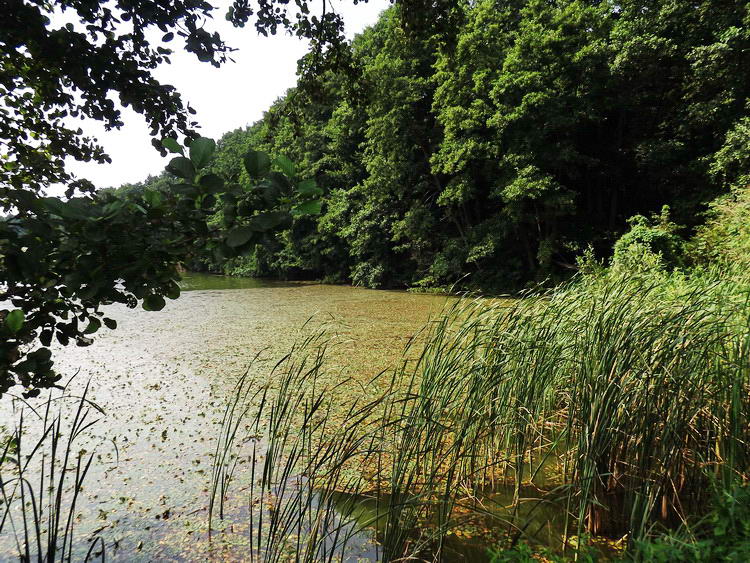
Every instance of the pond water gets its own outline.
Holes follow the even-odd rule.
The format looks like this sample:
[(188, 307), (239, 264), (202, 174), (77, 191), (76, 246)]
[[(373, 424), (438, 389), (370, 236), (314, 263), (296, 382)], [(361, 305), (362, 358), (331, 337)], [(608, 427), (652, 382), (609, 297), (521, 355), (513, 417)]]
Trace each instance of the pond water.
[[(94, 438), (86, 448), (97, 448), (95, 457), (73, 519), (78, 531), (98, 530), (107, 545), (106, 559), (129, 561), (191, 561), (212, 558), (211, 548), (206, 541), (207, 504), (213, 451), (227, 397), (239, 377), (248, 370), (260, 386), (267, 378), (273, 361), (283, 355), (300, 336), (305, 322), (324, 323), (339, 343), (332, 357), (333, 368), (364, 381), (395, 361), (410, 338), (446, 305), (446, 297), (306, 283), (284, 283), (186, 274), (182, 296), (157, 313), (115, 305), (107, 307), (106, 314), (119, 322), (117, 330), (97, 333), (94, 345), (85, 348), (69, 347), (56, 350), (57, 370), (68, 379), (75, 375), (68, 389), (76, 395), (89, 383), (89, 397), (107, 412), (89, 432)], [(11, 428), (23, 407), (32, 421), (28, 406), (5, 399), (0, 406), (0, 425)], [(15, 543), (7, 533), (0, 540), (0, 558), (15, 559)], [(213, 558), (225, 560), (234, 558), (224, 553)], [(360, 557), (370, 557), (366, 547)]]

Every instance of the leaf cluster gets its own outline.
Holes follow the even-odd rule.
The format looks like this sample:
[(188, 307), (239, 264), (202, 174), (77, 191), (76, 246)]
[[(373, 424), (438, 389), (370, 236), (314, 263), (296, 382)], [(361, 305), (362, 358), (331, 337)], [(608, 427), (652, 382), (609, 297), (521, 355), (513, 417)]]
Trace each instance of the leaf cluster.
[[(0, 395), (16, 384), (24, 386), (26, 396), (38, 394), (40, 389), (56, 384), (60, 376), (52, 369), (51, 344), (88, 346), (100, 327), (116, 328), (116, 321), (106, 316), (101, 306), (116, 303), (157, 311), (179, 296), (179, 266), (197, 252), (213, 252), (221, 257), (232, 256), (249, 249), (256, 237), (278, 228), (293, 216), (319, 212), (319, 197), (322, 192), (313, 179), (297, 179), (294, 163), (282, 156), (274, 160), (283, 172), (271, 171), (271, 159), (264, 153), (252, 152), (244, 159), (255, 181), (250, 187), (225, 182), (222, 176), (206, 171), (215, 151), (215, 141), (199, 137), (190, 143), (187, 151), (172, 139), (164, 139), (164, 147), (181, 155), (173, 158), (167, 168), (173, 179), (164, 189), (143, 188), (121, 192), (108, 190), (70, 199), (31, 196), (24, 211), (0, 219), (0, 267), (3, 277), (0, 301), (7, 305), (0, 312)], [(207, 224), (217, 202), (223, 202), (228, 219), (221, 231)]]

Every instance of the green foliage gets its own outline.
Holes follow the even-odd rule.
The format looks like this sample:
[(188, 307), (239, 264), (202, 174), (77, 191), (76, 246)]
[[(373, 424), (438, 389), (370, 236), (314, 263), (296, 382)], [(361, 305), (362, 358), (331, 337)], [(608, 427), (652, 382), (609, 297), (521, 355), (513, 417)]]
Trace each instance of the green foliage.
[[(664, 268), (683, 264), (682, 247), (669, 220), (628, 218), (654, 216), (667, 204), (686, 237), (700, 222), (707, 202), (750, 178), (750, 159), (747, 155), (749, 86), (742, 60), (750, 45), (746, 10), (740, 4), (703, 1), (690, 5), (663, 0), (629, 0), (625, 2), (583, 2), (576, 0), (482, 0), (477, 2), (435, 3), (445, 16), (414, 26), (406, 5), (394, 7), (352, 42), (346, 69), (331, 68), (304, 80), (271, 106), (259, 123), (227, 134), (218, 144), (212, 170), (238, 182), (273, 169), (298, 183), (294, 176), (315, 177), (325, 188), (317, 220), (295, 216), (289, 226), (259, 241), (252, 262), (268, 276), (336, 279), (373, 287), (478, 287), (491, 290), (509, 289), (568, 276), (576, 269), (576, 257), (588, 246), (599, 259), (610, 257), (616, 243), (620, 263), (627, 253), (652, 252), (651, 258), (632, 256), (633, 263), (661, 256)], [(290, 167), (284, 158), (243, 164), (242, 157), (249, 149), (289, 157), (297, 167)], [(224, 270), (224, 258), (208, 259), (209, 269)], [(302, 207), (317, 211), (317, 202)]]
[(24, 323), (24, 315), (23, 311), (19, 309), (15, 309), (7, 313), (4, 320), (5, 326), (10, 333), (14, 334), (20, 331)]
[(695, 237), (690, 242), (689, 250), (693, 260), (700, 264), (716, 263), (726, 267), (746, 268), (750, 266), (750, 187), (736, 187), (728, 194), (721, 196), (712, 202), (709, 207), (707, 222), (697, 230)]
[[(680, 561), (743, 561), (747, 557), (750, 489), (736, 487), (750, 478), (750, 369), (750, 319), (747, 308), (748, 276), (688, 275), (681, 271), (629, 272), (611, 268), (550, 290), (508, 300), (453, 300), (408, 347), (394, 369), (368, 381), (375, 394), (361, 394), (361, 382), (342, 380), (334, 366), (326, 367), (326, 337), (317, 333), (282, 358), (266, 386), (243, 377), (229, 401), (216, 452), (213, 477), (211, 517), (221, 514), (235, 466), (225, 461), (247, 456), (258, 468), (247, 488), (254, 522), (270, 517), (280, 525), (254, 528), (249, 557), (277, 558), (291, 541), (301, 562), (343, 558), (350, 531), (362, 526), (376, 528), (380, 560), (451, 560), (450, 541), (473, 524), (500, 533), (493, 561), (592, 561), (603, 560)], [(684, 523), (690, 522), (689, 534), (653, 542), (655, 536)], [(252, 446), (258, 439), (269, 446), (261, 452)]]
[(614, 245), (613, 266), (617, 268), (639, 268), (645, 266), (644, 262), (649, 260), (648, 253), (657, 256), (656, 262), (667, 267), (674, 267), (683, 263), (684, 242), (677, 233), (679, 227), (669, 220), (669, 207), (664, 205), (660, 215), (654, 215), (650, 220), (642, 215), (637, 215), (629, 219), (630, 230), (621, 236)]
[(594, 563), (601, 560), (616, 560), (616, 557), (608, 558), (604, 558), (597, 552), (595, 548), (591, 548), (584, 544), (575, 550), (575, 554), (569, 556), (546, 548), (534, 549), (527, 543), (521, 543), (510, 548), (490, 550), (490, 563), (534, 563), (539, 561), (543, 561), (551, 563), (569, 563), (573, 561), (583, 563)]
[(173, 138), (166, 137), (162, 141), (162, 146), (172, 153), (183, 154), (183, 150), (179, 143)]
[[(53, 183), (66, 183), (72, 196), (76, 190), (90, 190), (94, 187), (88, 181), (74, 178), (65, 168), (64, 158), (107, 163), (109, 158), (95, 140), (72, 128), (67, 118), (85, 117), (99, 121), (108, 129), (123, 126), (122, 114), (112, 101), (113, 97), (143, 116), (151, 130), (152, 144), (161, 151), (179, 152), (174, 140), (179, 134), (195, 140), (193, 110), (173, 87), (159, 82), (152, 71), (160, 65), (168, 63), (176, 50), (173, 41), (178, 35), (182, 48), (201, 61), (218, 67), (227, 60), (232, 48), (226, 45), (218, 34), (206, 28), (218, 8), (208, 2), (139, 0), (109, 4), (100, 0), (82, 0), (74, 3), (9, 1), (4, 10), (9, 15), (0, 22), (0, 72), (4, 78), (2, 102), (4, 125), (0, 133), (4, 148), (0, 173), (0, 184), (21, 191), (36, 192)], [(254, 15), (254, 28), (265, 35), (274, 34), (280, 28), (310, 40), (319, 67), (327, 64), (326, 49), (331, 57), (346, 51), (341, 16), (330, 11), (322, 19), (312, 15), (307, 0), (296, 2), (299, 10), (292, 16), (285, 0), (237, 1), (227, 9), (225, 16), (235, 27), (243, 27)], [(11, 192), (2, 196), (17, 207), (23, 197)], [(66, 9), (67, 23), (59, 26), (56, 11)], [(204, 166), (203, 159), (197, 156), (196, 167)], [(2, 206), (7, 211), (9, 207), (3, 199)]]
[[(22, 384), (28, 397), (57, 382), (50, 349), (53, 340), (62, 345), (73, 343), (86, 347), (102, 325), (114, 330), (116, 322), (104, 316), (100, 306), (118, 302), (134, 308), (140, 301), (145, 310), (156, 311), (165, 308), (166, 300), (179, 297), (178, 265), (196, 256), (217, 255), (224, 260), (249, 251), (259, 239), (289, 224), (293, 215), (301, 217), (319, 212), (320, 191), (314, 181), (304, 179), (296, 189), (289, 177), (269, 171), (249, 186), (229, 183), (206, 169), (214, 153), (214, 141), (197, 137), (189, 146), (190, 158), (180, 156), (171, 160), (168, 169), (172, 176), (160, 177), (146, 183), (65, 200), (31, 195), (24, 212), (0, 218), (0, 257), (3, 279), (0, 301), (9, 302), (13, 308), (0, 309), (0, 393), (5, 393), (15, 384)], [(210, 220), (215, 208), (222, 201), (223, 217), (221, 226)], [(185, 152), (173, 142), (165, 141), (177, 153)]]
[(243, 160), (245, 169), (250, 177), (260, 178), (267, 174), (270, 170), (271, 164), (270, 159), (266, 153), (250, 150), (245, 156)]
[[(159, 83), (153, 69), (170, 62), (175, 37), (199, 60), (219, 67), (232, 49), (206, 27), (216, 9), (210, 2), (139, 0), (109, 3), (98, 0), (81, 0), (72, 3), (10, 0), (0, 21), (0, 73), (2, 80), (0, 147), (0, 302), (10, 302), (0, 313), (0, 396), (16, 382), (24, 385), (28, 396), (58, 381), (47, 354), (53, 338), (63, 345), (73, 342), (84, 347), (100, 325), (115, 326), (98, 311), (101, 304), (119, 302), (134, 306), (141, 299), (148, 310), (162, 309), (165, 297), (176, 297), (177, 263), (211, 253), (220, 261), (247, 250), (262, 233), (286, 221), (250, 217), (256, 209), (303, 217), (320, 211), (319, 192), (307, 186), (298, 194), (289, 185), (307, 175), (298, 174), (292, 161), (282, 156), (276, 161), (285, 174), (273, 175), (261, 169), (254, 179), (266, 183), (245, 192), (233, 170), (222, 171), (226, 163), (214, 156), (215, 142), (195, 135), (194, 111), (172, 86)], [(150, 129), (153, 146), (163, 154), (174, 153), (167, 175), (146, 182), (96, 193), (90, 181), (74, 177), (65, 167), (65, 159), (105, 164), (111, 161), (96, 140), (71, 127), (71, 119), (93, 119), (109, 130), (123, 127), (122, 113), (112, 99), (142, 115)], [(310, 41), (312, 49), (305, 72), (322, 72), (325, 67), (344, 64), (348, 50), (340, 15), (328, 10), (324, 17), (312, 16), (307, 0), (296, 1), (293, 16), (286, 0), (239, 1), (229, 6), (225, 18), (238, 27), (245, 26), (253, 15), (255, 30), (265, 35), (283, 29)], [(220, 193), (223, 205), (223, 233), (209, 232), (218, 223), (213, 216)], [(66, 187), (66, 199), (44, 197), (45, 189), (58, 183)], [(243, 242), (233, 233), (231, 246), (224, 240), (236, 228), (250, 227), (254, 234)], [(60, 26), (59, 10), (64, 10), (66, 23)], [(199, 174), (210, 163), (218, 169)], [(176, 140), (184, 136), (188, 151)], [(237, 163), (246, 154), (239, 150)]]
[(697, 524), (688, 529), (665, 534), (655, 540), (635, 542), (633, 560), (660, 563), (695, 562), (735, 562), (750, 560), (750, 486), (732, 486), (724, 490), (717, 491), (712, 511)]
[(710, 171), (715, 177), (726, 185), (736, 188), (743, 188), (750, 184), (750, 118), (745, 117), (738, 121), (731, 130), (727, 133), (724, 144), (715, 155)]
[(491, 551), (490, 556), (490, 563), (532, 563), (537, 560), (534, 556), (534, 552), (528, 544), (521, 544), (512, 548), (495, 551)]
[(189, 146), (189, 153), (191, 162), (196, 169), (202, 168), (208, 165), (215, 151), (216, 145), (214, 139), (199, 137), (199, 138), (192, 140)]

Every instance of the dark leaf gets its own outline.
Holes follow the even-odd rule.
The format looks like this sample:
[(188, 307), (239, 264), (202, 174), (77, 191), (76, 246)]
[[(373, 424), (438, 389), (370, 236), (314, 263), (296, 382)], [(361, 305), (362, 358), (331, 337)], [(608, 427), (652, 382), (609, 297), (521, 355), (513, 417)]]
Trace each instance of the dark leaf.
[(151, 311), (158, 311), (164, 308), (165, 304), (165, 300), (161, 295), (153, 294), (149, 294), (144, 298), (142, 306), (144, 310)]
[(200, 169), (206, 166), (210, 160), (215, 150), (216, 146), (214, 140), (203, 137), (199, 137), (191, 142), (189, 149), (190, 159), (196, 169)]
[(24, 321), (24, 315), (23, 311), (19, 309), (16, 309), (9, 312), (5, 319), (5, 324), (9, 331), (13, 334), (17, 333), (23, 327)]
[(256, 230), (248, 226), (243, 226), (232, 229), (227, 236), (226, 243), (229, 247), (234, 248), (244, 245), (254, 236)]
[(282, 171), (288, 178), (293, 179), (296, 174), (296, 166), (290, 159), (283, 155), (280, 155), (275, 158), (274, 162)]
[(260, 178), (264, 176), (269, 172), (271, 164), (269, 155), (261, 151), (250, 150), (245, 156), (243, 160), (246, 171), (251, 178)]
[(92, 334), (99, 330), (101, 326), (101, 321), (95, 317), (91, 317), (87, 326), (83, 334)]
[(305, 197), (318, 197), (323, 194), (323, 190), (317, 186), (316, 180), (311, 178), (299, 182), (297, 186), (297, 190), (299, 194)]
[(289, 217), (288, 213), (281, 211), (271, 211), (269, 212), (263, 212), (253, 216), (249, 221), (249, 227), (258, 232), (263, 232), (268, 231), (276, 227), (285, 221)]
[(183, 149), (180, 145), (175, 139), (167, 137), (167, 138), (162, 139), (161, 143), (164, 148), (173, 153), (184, 155)]
[(316, 215), (320, 214), (322, 204), (321, 200), (312, 200), (301, 203), (294, 207), (292, 213), (296, 215)]
[(191, 181), (195, 178), (195, 169), (190, 159), (181, 156), (181, 157), (174, 157), (166, 167), (167, 171), (176, 176)]
[(180, 288), (178, 284), (173, 281), (168, 284), (166, 295), (170, 299), (177, 299), (180, 295)]
[(200, 177), (199, 183), (204, 189), (210, 193), (219, 193), (223, 190), (224, 186), (224, 182), (222, 178), (215, 174), (208, 174)]

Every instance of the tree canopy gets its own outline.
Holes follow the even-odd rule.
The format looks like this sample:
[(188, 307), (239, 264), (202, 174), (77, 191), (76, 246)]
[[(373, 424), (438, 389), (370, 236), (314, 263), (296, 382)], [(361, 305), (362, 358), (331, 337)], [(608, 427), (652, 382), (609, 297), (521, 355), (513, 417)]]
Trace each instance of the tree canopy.
[(446, 16), (451, 25), (415, 26), (394, 8), (352, 43), (352, 65), (359, 70), (356, 81), (333, 70), (318, 76), (317, 89), (296, 88), (277, 102), (257, 125), (229, 133), (220, 141), (214, 168), (228, 172), (238, 165), (233, 153), (241, 146), (286, 151), (328, 189), (321, 216), (303, 218), (245, 259), (204, 263), (207, 268), (217, 271), (284, 277), (317, 277), (375, 287), (450, 286), (456, 283), (493, 290), (505, 290), (571, 274), (577, 258), (590, 244), (599, 258), (610, 256), (616, 239), (629, 228), (628, 218), (658, 214), (666, 204), (683, 237), (701, 223), (709, 201), (750, 177), (747, 136), (750, 84), (750, 13), (747, 2), (660, 0), (595, 1), (571, 0), (484, 0), (456, 4)]
[[(216, 145), (197, 137), (191, 111), (178, 92), (154, 79), (152, 71), (180, 45), (205, 63), (220, 65), (232, 51), (210, 27), (214, 6), (201, 1), (10, 0), (0, 24), (0, 140), (2, 164), (0, 168), (0, 258), (1, 308), (0, 393), (21, 382), (29, 394), (56, 381), (48, 346), (53, 341), (85, 344), (100, 325), (114, 326), (101, 315), (101, 305), (115, 301), (155, 309), (176, 292), (177, 263), (224, 272), (279, 277), (313, 277), (374, 287), (443, 287), (455, 284), (500, 291), (567, 275), (575, 269), (576, 257), (589, 246), (599, 258), (611, 255), (615, 241), (633, 224), (650, 237), (656, 227), (629, 218), (656, 216), (667, 204), (670, 241), (699, 227), (712, 199), (747, 184), (750, 173), (748, 130), (750, 90), (750, 8), (741, 0), (428, 0), (403, 0), (350, 44), (344, 40), (341, 18), (330, 11), (321, 16), (302, 0), (235, 1), (224, 16), (237, 26), (252, 22), (261, 34), (287, 30), (311, 41), (312, 51), (300, 61), (300, 83), (271, 107), (259, 123), (226, 134)], [(147, 118), (157, 149), (178, 152), (164, 175), (114, 191), (94, 192), (93, 185), (66, 172), (64, 157), (108, 162), (97, 142), (68, 124), (83, 115), (116, 129), (123, 119), (114, 98)], [(67, 186), (69, 199), (45, 197), (44, 190), (53, 183)], [(61, 24), (60, 12), (73, 23)]]

